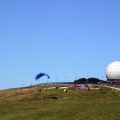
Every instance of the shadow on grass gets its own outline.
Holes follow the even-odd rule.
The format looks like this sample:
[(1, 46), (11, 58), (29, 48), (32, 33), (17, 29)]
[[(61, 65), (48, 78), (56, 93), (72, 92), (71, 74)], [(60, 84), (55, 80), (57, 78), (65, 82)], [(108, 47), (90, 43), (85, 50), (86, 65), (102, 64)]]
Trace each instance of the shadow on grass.
[(48, 98), (54, 99), (58, 99), (58, 97), (51, 96)]

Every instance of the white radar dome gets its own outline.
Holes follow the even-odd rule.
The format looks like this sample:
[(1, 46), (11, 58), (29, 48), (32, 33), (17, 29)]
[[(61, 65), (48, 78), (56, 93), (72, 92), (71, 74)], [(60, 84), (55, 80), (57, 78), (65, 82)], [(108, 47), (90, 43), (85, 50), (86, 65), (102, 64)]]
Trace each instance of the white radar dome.
[(119, 79), (120, 81), (120, 61), (116, 61), (114, 62), (113, 62), (107, 66), (106, 73), (106, 78), (109, 79)]

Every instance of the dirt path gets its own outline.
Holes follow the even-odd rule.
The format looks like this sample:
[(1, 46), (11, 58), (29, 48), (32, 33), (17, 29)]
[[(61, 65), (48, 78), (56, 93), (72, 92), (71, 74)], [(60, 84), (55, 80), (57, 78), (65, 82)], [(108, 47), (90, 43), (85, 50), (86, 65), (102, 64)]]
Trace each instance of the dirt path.
[(108, 86), (106, 84), (104, 87), (110, 88), (115, 90), (120, 91), (120, 88)]

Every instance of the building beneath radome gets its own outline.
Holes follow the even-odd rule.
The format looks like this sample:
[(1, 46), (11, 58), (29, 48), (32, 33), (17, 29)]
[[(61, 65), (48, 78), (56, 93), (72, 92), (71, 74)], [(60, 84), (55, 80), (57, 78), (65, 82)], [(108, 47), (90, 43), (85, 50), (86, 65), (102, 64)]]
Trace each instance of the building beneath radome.
[(111, 63), (107, 66), (106, 70), (106, 74), (107, 82), (110, 83), (116, 84), (120, 84), (120, 61), (116, 61)]

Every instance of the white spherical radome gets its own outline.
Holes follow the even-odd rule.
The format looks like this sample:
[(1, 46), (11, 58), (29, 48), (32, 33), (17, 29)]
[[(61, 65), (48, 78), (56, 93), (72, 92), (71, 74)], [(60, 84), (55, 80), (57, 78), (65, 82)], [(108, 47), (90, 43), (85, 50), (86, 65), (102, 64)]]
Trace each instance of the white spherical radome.
[(120, 61), (116, 61), (111, 63), (107, 66), (106, 73), (106, 78), (109, 79), (120, 79)]

